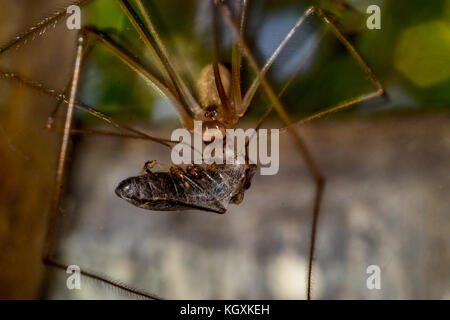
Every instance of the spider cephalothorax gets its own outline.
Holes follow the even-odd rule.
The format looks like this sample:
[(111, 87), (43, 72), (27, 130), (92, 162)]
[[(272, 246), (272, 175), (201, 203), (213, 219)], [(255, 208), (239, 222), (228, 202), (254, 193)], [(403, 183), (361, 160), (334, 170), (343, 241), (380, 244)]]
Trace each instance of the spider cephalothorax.
[(202, 120), (203, 122), (203, 141), (209, 142), (218, 130), (224, 138), (226, 128), (232, 126), (240, 117), (236, 114), (234, 106), (230, 98), (231, 88), (231, 75), (228, 69), (223, 65), (219, 63), (217, 66), (217, 72), (215, 72), (213, 63), (206, 65), (201, 71), (197, 80), (197, 94), (200, 105), (203, 110)]

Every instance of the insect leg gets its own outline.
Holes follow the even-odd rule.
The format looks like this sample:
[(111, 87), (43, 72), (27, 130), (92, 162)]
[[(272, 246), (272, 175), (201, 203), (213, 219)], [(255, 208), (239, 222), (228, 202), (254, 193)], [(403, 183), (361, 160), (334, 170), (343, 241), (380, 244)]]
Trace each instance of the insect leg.
[[(53, 198), (49, 220), (49, 224), (47, 230), (46, 243), (43, 260), (46, 264), (63, 269), (67, 269), (67, 265), (59, 263), (52, 258), (53, 246), (56, 230), (56, 224), (59, 208), (61, 196), (61, 192), (65, 173), (65, 169), (68, 150), (73, 117), (81, 70), (83, 54), (83, 48), (86, 44), (87, 38), (85, 32), (80, 32), (78, 39), (76, 59), (70, 89), (70, 94), (64, 128), (57, 169), (55, 188)], [(98, 275), (84, 271), (81, 273), (91, 278), (98, 280), (116, 287), (127, 292), (152, 299), (155, 299), (156, 297), (122, 285)]]

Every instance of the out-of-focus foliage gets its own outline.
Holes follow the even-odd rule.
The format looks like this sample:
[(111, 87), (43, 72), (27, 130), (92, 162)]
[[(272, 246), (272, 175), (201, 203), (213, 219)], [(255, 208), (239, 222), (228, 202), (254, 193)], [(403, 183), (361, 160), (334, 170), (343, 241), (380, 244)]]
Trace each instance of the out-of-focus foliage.
[[(407, 107), (416, 109), (437, 108), (448, 108), (450, 100), (450, 0), (386, 0), (360, 1), (356, 0), (302, 1), (280, 0), (276, 1), (250, 1), (246, 38), (252, 47), (261, 64), (308, 5), (319, 5), (332, 15), (339, 26), (372, 68), (387, 90), (389, 99), (379, 99), (360, 108), (351, 108), (349, 112), (367, 111), (371, 113), (383, 110)], [(356, 95), (370, 92), (373, 88), (362, 70), (332, 34), (328, 34), (319, 48), (283, 97), (283, 102), (292, 113), (310, 114)], [(114, 116), (126, 116), (132, 119), (146, 119), (157, 113), (167, 113), (168, 106), (136, 75), (104, 49), (96, 49), (88, 61), (84, 77), (83, 100)], [(155, 24), (181, 73), (195, 94), (195, 79), (202, 66), (211, 61), (209, 25), (211, 18), (206, 1), (150, 1), (144, 1)], [(152, 59), (116, 1), (98, 0), (88, 7), (88, 23), (99, 29), (105, 30), (137, 55), (152, 65)], [(325, 26), (316, 18), (307, 19), (302, 31), (274, 66), (270, 77), (276, 88), (280, 88), (289, 75), (282, 76), (283, 65), (300, 58), (298, 51), (304, 55)], [(366, 10), (371, 3), (381, 6), (381, 30), (369, 30), (366, 26), (367, 15)], [(221, 60), (230, 65), (230, 34), (223, 25), (221, 29)], [(263, 113), (269, 102), (262, 96), (255, 100), (255, 105), (265, 107), (252, 110), (254, 116)], [(243, 88), (248, 86), (254, 74), (246, 71), (243, 78)]]
[[(441, 83), (450, 78), (450, 64), (446, 64), (445, 58), (450, 53), (450, 41), (446, 41), (450, 38), (450, 25), (440, 20), (433, 20), (433, 21), (418, 25), (407, 29), (400, 37), (395, 56), (395, 67), (411, 82), (419, 87), (429, 87)], [(420, 41), (415, 40), (420, 39)]]
[(358, 43), (362, 53), (371, 62), (373, 67), (388, 86), (399, 88), (412, 97), (420, 108), (448, 108), (450, 103), (450, 79), (449, 75), (450, 57), (450, 31), (449, 27), (450, 9), (450, 0), (427, 1), (419, 0), (392, 0), (390, 1), (382, 1), (382, 30), (375, 32), (366, 32), (360, 36)]

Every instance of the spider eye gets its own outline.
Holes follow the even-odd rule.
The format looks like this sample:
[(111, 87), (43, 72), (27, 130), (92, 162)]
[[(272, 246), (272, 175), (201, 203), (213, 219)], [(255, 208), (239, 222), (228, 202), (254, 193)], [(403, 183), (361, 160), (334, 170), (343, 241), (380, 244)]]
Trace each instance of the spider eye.
[(204, 116), (209, 119), (215, 120), (218, 114), (217, 106), (211, 105), (213, 106), (209, 106), (206, 108)]

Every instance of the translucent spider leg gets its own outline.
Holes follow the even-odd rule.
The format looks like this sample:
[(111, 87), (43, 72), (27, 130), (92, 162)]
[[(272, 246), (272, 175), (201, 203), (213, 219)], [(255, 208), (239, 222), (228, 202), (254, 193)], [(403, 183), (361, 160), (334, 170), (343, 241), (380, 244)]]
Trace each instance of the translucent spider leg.
[[(118, 282), (98, 275), (84, 270), (80, 270), (80, 273), (84, 276), (101, 282), (133, 295), (153, 300), (162, 300), (155, 295), (151, 295), (141, 291), (139, 291), (133, 288)], [(46, 262), (47, 266), (53, 267), (64, 270), (66, 270), (70, 267), (68, 265), (60, 263), (50, 258)]]
[[(60, 108), (64, 102), (59, 100), (58, 100), (50, 115), (47, 120), (46, 129), (51, 130), (53, 129), (53, 125), (55, 121), (55, 118)], [(83, 49), (81, 60), (84, 61), (85, 59), (89, 54), (91, 52), (92, 46), (86, 45), (85, 45)], [(66, 96), (70, 87), (71, 83), (71, 78), (66, 85), (63, 92), (63, 95)]]
[[(141, 14), (144, 18), (145, 24), (130, 4), (128, 0), (119, 0), (119, 4), (125, 14), (137, 31), (144, 43), (159, 63), (163, 72), (166, 76), (164, 80), (169, 87), (162, 85), (161, 81), (155, 77), (138, 61), (139, 69), (145, 69), (144, 74), (138, 73), (142, 75), (154, 88), (159, 93), (169, 100), (171, 104), (175, 106), (184, 127), (191, 129), (193, 125), (192, 119), (192, 115), (198, 115), (202, 114), (201, 109), (181, 78), (175, 70), (166, 49), (154, 27), (149, 15), (141, 1), (137, 1), (138, 6)], [(0, 55), (14, 47), (18, 47), (23, 44), (48, 30), (54, 25), (68, 15), (65, 7), (64, 9), (57, 12), (51, 17), (44, 19), (8, 43), (4, 46), (0, 48)], [(79, 0), (71, 3), (81, 7), (93, 0)], [(14, 78), (20, 81), (18, 76), (12, 73), (5, 72), (5, 77)], [(101, 116), (100, 112), (95, 112), (94, 116)], [(126, 52), (130, 58), (135, 56), (127, 52)], [(135, 70), (136, 64), (132, 65), (128, 64)], [(54, 110), (56, 112), (59, 107), (57, 105)], [(126, 51), (123, 47), (120, 51)], [(76, 105), (77, 108), (81, 106)]]
[[(169, 147), (172, 142), (171, 140), (163, 139), (152, 136), (117, 121), (105, 114), (104, 114), (85, 104), (80, 103), (76, 103), (74, 107), (90, 114), (95, 117), (100, 119), (119, 129), (129, 132), (129, 134), (123, 134), (112, 132), (102, 132), (101, 135), (106, 135), (119, 136), (144, 139), (155, 142)], [(5, 71), (0, 68), (0, 78), (3, 78), (15, 81), (31, 89), (53, 98), (62, 104), (68, 104), (69, 102), (63, 93), (58, 93), (57, 91), (47, 88), (41, 83), (27, 79), (15, 73)], [(76, 133), (80, 133), (79, 129)]]
[[(327, 29), (322, 32), (321, 36), (317, 39), (313, 45), (308, 51), (304, 58), (300, 62), (290, 77), (283, 86), (278, 95), (279, 100), (290, 85), (295, 79), (306, 63), (316, 51), (320, 43), (328, 32), (329, 30)], [(273, 110), (273, 105), (271, 105), (266, 111), (259, 121), (255, 129), (258, 130)]]
[[(235, 112), (240, 115), (243, 115), (242, 110), (242, 102), (241, 81), (241, 77), (242, 55), (241, 48), (238, 42), (234, 41), (232, 49), (232, 71), (231, 88), (232, 96)], [(247, 0), (235, 0), (235, 9), (236, 25), (239, 25), (241, 37), (244, 37), (247, 6), (248, 3)]]
[(325, 13), (320, 8), (314, 7), (310, 7), (307, 11), (308, 15), (316, 14), (330, 29), (338, 39), (346, 48), (366, 73), (376, 89), (375, 91), (357, 96), (339, 103), (325, 110), (304, 118), (295, 122), (290, 124), (290, 126), (307, 122), (349, 107), (358, 103), (366, 101), (384, 95), (385, 91), (381, 83), (367, 63), (361, 56), (350, 42), (346, 38), (331, 19), (329, 19)]
[(173, 94), (169, 88), (168, 88), (155, 76), (135, 57), (130, 52), (110, 38), (106, 33), (102, 33), (101, 31), (90, 28), (84, 28), (83, 31), (94, 41), (103, 45), (112, 53), (139, 75), (158, 93), (176, 108), (181, 122), (186, 128), (193, 128), (193, 120), (188, 110), (182, 102)]
[[(307, 281), (307, 300), (311, 299), (311, 289), (312, 267), (312, 263), (315, 245), (317, 225), (322, 197), (325, 184), (325, 179), (305, 144), (300, 137), (297, 131), (292, 128), (288, 131), (294, 139), (295, 143), (313, 175), (316, 185), (316, 189), (314, 201), (312, 227), (310, 244), (310, 251)], [(259, 79), (270, 99), (282, 119), (286, 125), (289, 124), (289, 119), (285, 110), (269, 83), (265, 79), (263, 74), (250, 52), (250, 50), (244, 40), (240, 35), (238, 28), (233, 23), (229, 10), (223, 4), (216, 2), (221, 10), (226, 21), (232, 30), (234, 36), (240, 44), (244, 52), (252, 67), (257, 74)], [(279, 51), (279, 47), (275, 52)], [(269, 58), (269, 66), (271, 60)]]
[[(183, 80), (175, 70), (174, 65), (170, 58), (166, 48), (159, 36), (150, 17), (141, 0), (136, 0), (140, 12), (144, 19), (144, 23), (127, 0), (119, 0), (119, 3), (130, 21), (143, 40), (146, 46), (157, 60), (159, 61), (163, 71), (168, 77), (168, 85), (174, 95), (180, 99), (186, 104), (191, 116), (199, 116), (202, 114), (202, 110), (197, 102), (188, 89)], [(192, 124), (184, 122), (182, 123), (186, 126)], [(187, 128), (191, 129), (193, 127), (189, 126)]]
[(225, 91), (219, 70), (218, 53), (217, 33), (216, 20), (216, 7), (211, 5), (212, 27), (212, 37), (213, 51), (212, 49), (213, 55), (213, 69), (216, 87), (222, 104), (228, 114), (235, 110), (231, 110), (230, 100), (228, 98)]
[[(107, 135), (119, 137), (143, 139), (160, 143), (168, 147), (174, 142), (169, 140), (153, 137), (139, 130), (133, 128), (121, 123), (85, 104), (75, 103), (75, 108), (82, 110), (108, 123), (121, 130), (129, 132), (129, 134), (113, 132), (97, 132), (92, 130), (87, 132), (80, 130), (71, 130), (71, 132), (78, 134), (94, 134)], [(33, 90), (40, 92), (57, 100), (57, 102), (46, 123), (46, 129), (50, 130), (54, 130), (53, 125), (55, 116), (62, 105), (70, 103), (66, 97), (66, 92), (70, 86), (70, 81), (66, 86), (62, 94), (52, 89), (46, 88), (43, 84), (36, 81), (32, 81), (18, 74), (0, 69), (0, 78), (3, 78), (15, 81)], [(44, 19), (15, 38), (4, 46), (0, 48), (0, 55), (11, 49), (24, 44), (29, 38), (41, 33), (66, 16), (66, 9), (57, 12), (54, 16)], [(92, 46), (86, 45), (83, 52), (82, 60), (88, 55)], [(74, 4), (81, 6), (92, 0), (82, 0), (74, 2)]]
[[(47, 122), (45, 128), (49, 130), (52, 130), (54, 125), (55, 119), (58, 112), (63, 103), (63, 101), (62, 100), (58, 100), (53, 109), (50, 115), (47, 120)], [(66, 95), (70, 85), (70, 82), (69, 82), (64, 89), (63, 94), (65, 97)]]
[[(314, 202), (313, 217), (311, 233), (307, 283), (307, 299), (311, 299), (311, 289), (312, 267), (314, 256), (317, 226), (325, 180), (308, 150), (296, 131), (292, 126), (286, 110), (283, 106), (262, 72), (245, 41), (241, 36), (238, 28), (234, 23), (229, 9), (220, 1), (214, 1), (219, 8), (226, 22), (230, 28), (234, 36), (240, 44), (252, 68), (261, 82), (261, 84), (280, 117), (285, 124), (288, 131), (293, 137), (296, 144), (314, 176), (316, 183), (316, 194)], [(348, 41), (337, 28), (325, 15), (321, 9), (314, 7), (309, 7), (304, 15), (305, 18), (315, 13), (326, 23), (328, 24), (333, 32), (349, 51), (363, 68), (377, 88), (377, 92), (366, 95), (360, 96), (330, 109), (321, 115), (347, 107), (355, 103), (363, 101), (380, 95), (384, 93), (381, 84), (367, 64)]]
[[(240, 114), (245, 114), (245, 113), (249, 107), (252, 100), (259, 87), (261, 82), (262, 76), (265, 76), (268, 71), (289, 41), (294, 35), (295, 33), (301, 26), (307, 18), (307, 14), (305, 12), (297, 21), (295, 24), (280, 43), (272, 54), (267, 60), (264, 65), (261, 69), (261, 76), (257, 76), (253, 81), (253, 82), (248, 90), (245, 94), (240, 111), (239, 109)], [(244, 38), (241, 36), (242, 40)]]
[[(312, 282), (311, 283), (312, 276), (312, 262), (314, 258), (314, 249), (318, 220), (325, 182), (325, 177), (320, 172), (313, 170), (318, 168), (313, 159), (310, 152), (300, 136), (297, 132), (291, 132), (296, 143), (302, 155), (306, 161), (314, 175), (316, 186), (316, 192), (313, 207), (313, 218), (310, 244), (307, 283), (307, 299), (311, 300)], [(278, 98), (282, 98), (281, 97), (300, 71), (306, 62), (312, 55), (317, 48), (320, 42), (329, 30), (325, 30), (306, 55), (302, 60), (287, 82), (283, 86), (283, 87), (278, 94)], [(269, 115), (273, 109), (273, 104), (266, 112), (260, 120), (256, 128), (257, 131)]]
[[(21, 45), (29, 39), (41, 34), (42, 34), (53, 25), (57, 24), (56, 23), (67, 15), (67, 6), (63, 9), (55, 12), (53, 16), (44, 19), (35, 25), (31, 27), (26, 31), (22, 33), (0, 48), (0, 55), (5, 52), (13, 48), (17, 47)], [(79, 0), (71, 3), (72, 4), (81, 7), (85, 5), (92, 0)]]
[(60, 201), (61, 190), (62, 186), (65, 167), (72, 123), (74, 110), (74, 106), (78, 88), (82, 59), (83, 44), (84, 38), (80, 36), (78, 40), (77, 48), (77, 52), (70, 92), (70, 97), (65, 122), (57, 168), (55, 190), (52, 202), (50, 218), (49, 219), (49, 226), (47, 231), (46, 244), (44, 255), (44, 261), (46, 261), (50, 256), (53, 250), (53, 241), (55, 232), (56, 218)]
[[(335, 35), (338, 39), (347, 49), (369, 77), (370, 80), (376, 88), (376, 91), (367, 94), (363, 94), (349, 99), (339, 103), (323, 111), (304, 118), (293, 123), (290, 123), (287, 113), (281, 110), (277, 110), (285, 123), (289, 123), (289, 126), (307, 122), (311, 120), (319, 118), (327, 114), (338, 111), (358, 103), (372, 99), (385, 93), (384, 88), (371, 69), (365, 61), (332, 21), (326, 15), (320, 8), (314, 7), (309, 7), (288, 33), (271, 56), (266, 62), (249, 89), (245, 95), (242, 106), (244, 114), (251, 102), (251, 101), (263, 78), (271, 66), (293, 35), (308, 17), (316, 13), (321, 19)], [(230, 16), (230, 10), (226, 9), (229, 18)], [(248, 48), (243, 48), (244, 51), (250, 52)], [(271, 107), (279, 108), (274, 103)], [(227, 8), (223, 4), (219, 4), (223, 8)], [(250, 61), (253, 69), (255, 64)], [(254, 62), (257, 61), (253, 59), (248, 59)], [(233, 33), (237, 36), (237, 30)], [(236, 29), (235, 25), (233, 28)]]
[[(148, 140), (160, 143), (170, 148), (170, 143), (174, 143), (171, 140), (156, 138), (150, 136), (140, 131), (122, 124), (117, 123), (112, 119), (106, 115), (97, 111), (94, 115), (102, 120), (104, 120), (113, 125), (124, 130), (131, 132), (132, 134), (119, 133), (110, 131), (89, 130), (71, 129), (71, 134), (84, 135), (101, 135), (106, 136), (126, 138), (137, 139), (141, 139)], [(66, 101), (62, 100), (58, 100), (58, 101), (49, 117), (47, 121), (46, 128), (48, 130), (54, 130), (53, 125), (55, 121), (55, 117), (57, 113), (60, 108)], [(82, 58), (82, 62), (88, 56), (93, 48), (93, 44), (88, 42), (83, 49)], [(65, 96), (70, 86), (70, 80), (69, 82), (64, 90), (63, 96)]]
[[(157, 142), (169, 147), (169, 141), (152, 137), (132, 128), (119, 124), (111, 118), (85, 105), (75, 103), (74, 93), (70, 95), (71, 99), (67, 100), (64, 95), (50, 89), (45, 88), (42, 84), (30, 81), (13, 73), (4, 72), (0, 70), (0, 76), (15, 80), (26, 86), (57, 99), (59, 103), (69, 104), (70, 115), (73, 115), (73, 108), (77, 107), (92, 114), (93, 115), (110, 123), (117, 127), (136, 134), (136, 135), (107, 132), (75, 130), (71, 128), (70, 122), (66, 122), (63, 137), (63, 141), (57, 175), (57, 181), (52, 213), (51, 214), (48, 240), (46, 249), (45, 258), (46, 263), (53, 266), (60, 267), (65, 265), (53, 260), (50, 255), (53, 245), (52, 246), (57, 211), (61, 193), (64, 165), (67, 152), (68, 142), (68, 137), (71, 133), (86, 134), (98, 134), (130, 138), (145, 139)], [(135, 69), (138, 69), (147, 76), (146, 81), (153, 84), (151, 76), (142, 66), (123, 50), (118, 47), (114, 47), (113, 44), (109, 43), (118, 53), (120, 59)], [(156, 298), (156, 297), (134, 289), (129, 288), (120, 284), (89, 272), (82, 271), (82, 274), (111, 285), (131, 293), (149, 298)], [(88, 35), (92, 36), (95, 32), (91, 32), (85, 28), (79, 35), (86, 41), (85, 47), (87, 46), (88, 40)], [(90, 50), (84, 50), (77, 55), (77, 62), (83, 60), (85, 53)], [(74, 78), (78, 75), (80, 66), (77, 67), (74, 72)], [(164, 94), (168, 89), (161, 85), (161, 92)], [(97, 34), (103, 37), (104, 35)]]
[[(81, 71), (83, 52), (83, 48), (87, 40), (87, 33), (82, 31), (79, 35), (78, 39), (76, 59), (73, 74), (70, 90), (70, 94), (63, 134), (57, 169), (55, 188), (51, 209), (46, 240), (46, 245), (44, 255), (44, 262), (49, 265), (59, 268), (66, 269), (67, 265), (58, 262), (52, 258), (53, 244), (55, 236), (57, 215), (58, 215), (66, 162), (72, 125), (73, 115)], [(116, 287), (132, 294), (137, 295), (151, 299), (158, 299), (158, 297), (120, 284), (116, 282), (90, 272), (85, 271), (81, 271), (81, 274), (94, 279)]]

